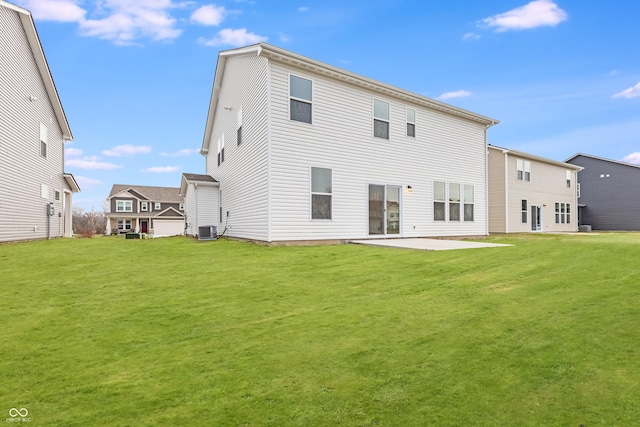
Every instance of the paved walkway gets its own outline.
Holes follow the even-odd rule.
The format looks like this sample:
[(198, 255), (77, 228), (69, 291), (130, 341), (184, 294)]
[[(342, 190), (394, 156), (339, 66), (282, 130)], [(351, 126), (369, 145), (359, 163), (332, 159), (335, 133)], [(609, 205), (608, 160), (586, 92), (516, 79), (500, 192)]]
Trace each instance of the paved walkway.
[(496, 247), (513, 246), (506, 244), (498, 244), (460, 240), (429, 239), (425, 238), (399, 238), (397, 239), (379, 239), (353, 240), (349, 242), (351, 243), (378, 246), (394, 247), (401, 248), (423, 250), (445, 250), (464, 249), (479, 248)]

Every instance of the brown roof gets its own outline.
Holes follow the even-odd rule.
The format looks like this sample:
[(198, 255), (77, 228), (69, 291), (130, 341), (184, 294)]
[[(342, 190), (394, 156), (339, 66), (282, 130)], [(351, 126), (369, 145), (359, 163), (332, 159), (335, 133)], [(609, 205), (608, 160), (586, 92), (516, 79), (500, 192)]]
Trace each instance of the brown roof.
[(114, 195), (124, 191), (133, 190), (132, 196), (145, 199), (154, 202), (161, 202), (184, 203), (184, 197), (179, 194), (179, 188), (175, 187), (140, 186), (136, 185), (114, 184), (108, 197), (109, 198), (113, 197)]
[(190, 181), (211, 182), (219, 182), (209, 175), (196, 174), (190, 173), (183, 173), (183, 177), (188, 180)]

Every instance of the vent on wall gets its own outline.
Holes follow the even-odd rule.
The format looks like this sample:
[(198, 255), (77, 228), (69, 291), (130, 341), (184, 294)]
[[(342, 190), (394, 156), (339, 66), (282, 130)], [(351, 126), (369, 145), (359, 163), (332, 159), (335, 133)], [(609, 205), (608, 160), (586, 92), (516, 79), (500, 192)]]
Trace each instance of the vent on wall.
[(198, 229), (198, 240), (217, 240), (217, 227), (212, 225), (208, 225), (210, 226), (199, 226)]

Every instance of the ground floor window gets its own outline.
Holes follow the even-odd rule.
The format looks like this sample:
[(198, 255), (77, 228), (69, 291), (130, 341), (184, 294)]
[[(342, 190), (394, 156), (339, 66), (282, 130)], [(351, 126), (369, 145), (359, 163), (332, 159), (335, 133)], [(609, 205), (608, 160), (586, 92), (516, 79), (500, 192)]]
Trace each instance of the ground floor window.
[(313, 167), (311, 169), (311, 219), (332, 219), (332, 170), (330, 169)]
[(527, 223), (528, 211), (528, 205), (527, 200), (521, 200), (521, 222), (526, 224)]
[(571, 224), (571, 209), (569, 203), (561, 203), (555, 202), (555, 224)]
[(448, 217), (448, 222), (474, 221), (474, 186), (465, 184), (453, 183), (447, 183), (438, 181), (434, 181), (433, 190), (434, 200), (433, 209), (434, 221), (446, 221)]
[(118, 228), (120, 230), (130, 230), (131, 228), (131, 219), (123, 219), (121, 218), (117, 220)]

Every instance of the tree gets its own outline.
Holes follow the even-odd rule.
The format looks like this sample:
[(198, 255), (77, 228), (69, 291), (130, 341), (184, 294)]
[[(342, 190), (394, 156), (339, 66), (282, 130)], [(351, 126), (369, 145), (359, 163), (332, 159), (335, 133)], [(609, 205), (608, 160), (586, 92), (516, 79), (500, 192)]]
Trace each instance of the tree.
[(86, 237), (91, 237), (96, 234), (104, 234), (106, 227), (106, 216), (104, 211), (97, 211), (92, 206), (91, 210), (85, 212), (81, 207), (73, 207), (72, 212), (72, 221), (74, 233)]

